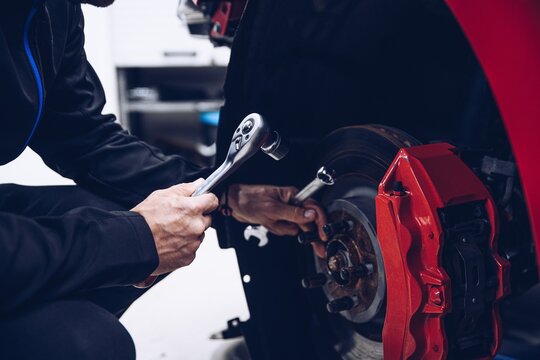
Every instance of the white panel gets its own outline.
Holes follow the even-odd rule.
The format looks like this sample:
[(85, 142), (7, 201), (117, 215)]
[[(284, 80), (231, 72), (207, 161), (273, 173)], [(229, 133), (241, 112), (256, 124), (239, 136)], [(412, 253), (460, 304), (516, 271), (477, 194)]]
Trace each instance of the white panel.
[(220, 49), (216, 50), (208, 40), (195, 38), (190, 35), (186, 26), (177, 18), (177, 10), (178, 0), (117, 0), (112, 8), (113, 13), (112, 22), (115, 65), (119, 67), (172, 66), (206, 66), (214, 64), (215, 60), (223, 62), (223, 58), (228, 59), (228, 50)]

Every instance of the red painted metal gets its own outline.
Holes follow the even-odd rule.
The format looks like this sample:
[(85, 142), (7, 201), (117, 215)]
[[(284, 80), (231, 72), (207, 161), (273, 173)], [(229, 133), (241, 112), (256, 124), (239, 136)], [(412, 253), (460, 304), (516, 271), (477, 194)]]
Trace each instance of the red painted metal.
[(213, 26), (211, 30), (210, 36), (213, 37), (218, 37), (216, 38), (227, 36), (229, 26), (231, 22), (238, 22), (241, 18), (247, 2), (246, 0), (233, 0), (231, 1), (221, 1), (219, 2), (213, 15), (212, 16), (212, 22)]
[(226, 33), (229, 21), (229, 17), (231, 16), (232, 2), (228, 1), (223, 1), (218, 4), (217, 9), (212, 18), (212, 22), (213, 26), (211, 30), (210, 36), (217, 37), (224, 36)]
[(525, 193), (536, 244), (538, 260), (540, 264), (540, 170), (537, 162), (540, 154), (536, 147), (538, 134), (540, 130), (540, 1), (530, 0), (446, 0), (466, 35), (487, 77), (504, 121), (517, 163)]
[[(497, 300), (509, 294), (509, 264), (496, 253), (496, 209), (490, 194), (483, 184), (455, 153), (456, 149), (445, 143), (440, 143), (401, 149), (380, 185), (376, 201), (378, 238), (380, 242), (387, 276), (387, 308), (383, 334), (384, 356), (389, 359), (446, 359), (448, 348), (444, 327), (444, 316), (452, 310), (451, 295), (451, 281), (442, 266), (443, 230), (438, 215), (438, 209), (449, 206), (484, 200), (492, 229), (490, 241), (493, 257), (498, 269), (498, 283)], [(495, 355), (501, 335), (498, 311), (494, 305), (493, 316), (495, 328), (491, 355)], [(395, 192), (393, 188), (397, 181), (402, 182), (405, 192)]]

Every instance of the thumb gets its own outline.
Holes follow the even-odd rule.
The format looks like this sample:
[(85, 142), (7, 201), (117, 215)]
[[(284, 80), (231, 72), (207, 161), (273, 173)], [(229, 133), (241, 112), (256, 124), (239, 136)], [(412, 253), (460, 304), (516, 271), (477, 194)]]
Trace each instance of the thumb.
[(204, 182), (204, 178), (200, 178), (192, 182), (186, 183), (184, 183), (172, 186), (171, 189), (175, 191), (178, 195), (185, 196), (191, 196)]
[(297, 224), (305, 224), (313, 222), (316, 218), (316, 212), (312, 209), (305, 209), (301, 207), (292, 206), (287, 204), (278, 203), (274, 205), (273, 214), (278, 214), (274, 218), (279, 217), (275, 220), (283, 220)]

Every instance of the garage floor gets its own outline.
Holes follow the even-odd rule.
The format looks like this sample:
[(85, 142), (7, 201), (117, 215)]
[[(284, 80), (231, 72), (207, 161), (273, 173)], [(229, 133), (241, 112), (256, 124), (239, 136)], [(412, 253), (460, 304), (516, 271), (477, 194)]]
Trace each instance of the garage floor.
[(125, 314), (121, 320), (133, 337), (137, 348), (138, 359), (145, 360), (169, 359), (173, 360), (207, 360), (218, 357), (224, 347), (235, 340), (209, 340), (210, 333), (225, 329), (227, 320), (240, 316), (243, 321), (249, 317), (235, 255), (233, 250), (223, 250), (219, 248), (214, 230), (209, 230), (193, 264), (186, 268), (178, 270), (162, 281), (135, 303)]

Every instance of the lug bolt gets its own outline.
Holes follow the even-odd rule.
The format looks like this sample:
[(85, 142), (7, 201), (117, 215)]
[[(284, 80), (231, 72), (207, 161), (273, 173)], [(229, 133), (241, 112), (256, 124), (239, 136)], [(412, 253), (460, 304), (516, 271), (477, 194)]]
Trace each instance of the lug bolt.
[(328, 312), (333, 313), (338, 313), (342, 311), (345, 311), (350, 310), (357, 306), (359, 302), (357, 297), (353, 298), (353, 297), (346, 296), (341, 298), (340, 298), (330, 301), (326, 306)]
[(301, 280), (301, 284), (304, 289), (310, 289), (324, 286), (328, 281), (328, 279), (326, 275), (322, 273), (319, 273), (312, 276), (306, 277)]
[(338, 254), (335, 255), (330, 257), (327, 262), (327, 265), (330, 271), (335, 272), (339, 271), (345, 264), (346, 260), (344, 259), (342, 255)]
[(373, 264), (362, 264), (355, 266), (341, 269), (339, 274), (341, 279), (344, 281), (350, 281), (348, 280), (352, 277), (350, 276), (356, 276), (360, 278), (364, 278), (367, 276), (372, 274), (374, 270), (374, 268)]
[(346, 268), (339, 270), (339, 276), (343, 281), (348, 282), (350, 280), (351, 276), (351, 272)]
[(315, 231), (309, 231), (307, 232), (303, 232), (298, 235), (297, 239), (300, 244), (304, 245), (309, 244), (313, 242), (317, 242), (321, 240), (320, 239), (317, 232)]
[(439, 306), (443, 304), (443, 295), (441, 291), (438, 287), (435, 286), (431, 288), (429, 292), (429, 300), (435, 305)]
[(324, 232), (329, 238), (335, 235), (340, 233), (344, 233), (349, 231), (353, 228), (354, 224), (352, 221), (348, 220), (342, 220), (344, 221), (340, 221), (332, 223), (327, 224), (323, 226), (323, 230)]

